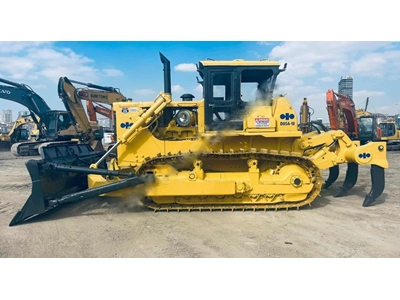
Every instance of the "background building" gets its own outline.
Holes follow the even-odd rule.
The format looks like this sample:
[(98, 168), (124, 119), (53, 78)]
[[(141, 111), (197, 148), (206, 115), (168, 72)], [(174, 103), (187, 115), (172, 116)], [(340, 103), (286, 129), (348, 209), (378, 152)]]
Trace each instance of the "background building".
[(344, 76), (346, 77), (341, 77), (341, 78), (338, 84), (338, 93), (346, 95), (351, 99), (353, 100), (353, 77), (351, 76)]
[(12, 118), (12, 110), (9, 109), (5, 109), (1, 115), (1, 122), (7, 123), (11, 123), (13, 119)]
[(29, 111), (19, 111), (18, 113), (18, 117), (16, 118), (20, 118), (22, 116), (26, 116), (30, 115)]

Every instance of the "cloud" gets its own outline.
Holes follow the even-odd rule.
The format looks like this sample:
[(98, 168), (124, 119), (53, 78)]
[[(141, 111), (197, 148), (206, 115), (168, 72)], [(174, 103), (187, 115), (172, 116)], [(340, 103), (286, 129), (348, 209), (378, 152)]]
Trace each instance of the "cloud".
[(391, 50), (378, 53), (371, 53), (363, 57), (352, 63), (351, 68), (352, 73), (355, 75), (371, 77), (385, 77), (390, 80), (396, 80), (400, 79), (399, 73), (400, 71), (400, 51), (396, 50)]
[(367, 110), (370, 110), (374, 108), (372, 107), (379, 108), (380, 111), (380, 109), (381, 103), (382, 105), (382, 101), (381, 99), (386, 96), (385, 92), (381, 91), (375, 91), (361, 90), (359, 91), (354, 91), (353, 94), (353, 100), (356, 106), (356, 108), (365, 108), (366, 100), (368, 96), (370, 98)]
[(197, 68), (195, 64), (191, 63), (183, 63), (175, 66), (174, 69), (175, 71), (188, 72), (196, 72), (197, 70)]
[(195, 98), (199, 99), (203, 98), (203, 86), (200, 84), (198, 84), (196, 88), (192, 91), (194, 91)]
[(174, 85), (171, 87), (171, 91), (174, 93), (180, 93), (184, 91), (183, 87), (182, 87), (179, 85)]
[(31, 60), (27, 58), (15, 56), (3, 57), (0, 56), (0, 72), (6, 76), (11, 78), (12, 79), (20, 79), (24, 77), (30, 72), (34, 71), (36, 68), (35, 63)]
[(362, 57), (372, 52), (388, 48), (392, 44), (389, 42), (285, 42), (280, 45), (273, 48), (270, 53), (269, 58), (271, 59), (288, 62), (288, 70), (295, 76), (301, 76), (305, 77), (312, 76), (321, 72), (334, 74), (349, 71), (352, 63), (357, 57)]
[(49, 42), (0, 42), (0, 53), (17, 53), (27, 49), (34, 48), (40, 46), (45, 46), (45, 45), (49, 46), (53, 43)]
[(102, 71), (104, 72), (107, 77), (114, 77), (123, 76), (123, 72), (117, 69), (103, 69)]
[(324, 76), (326, 77), (322, 77), (318, 79), (319, 81), (324, 82), (333, 82), (334, 80), (334, 79), (328, 76)]
[(75, 52), (68, 48), (57, 48), (54, 43), (48, 42), (0, 42), (0, 72), (5, 78), (27, 82), (30, 81), (40, 81), (43, 85), (43, 80), (46, 79), (56, 84), (61, 76), (65, 76), (71, 79), (88, 82), (96, 82), (102, 77), (114, 77), (124, 75), (120, 70), (110, 68), (101, 70), (96, 68), (94, 60), (84, 55)]
[(269, 46), (273, 44), (272, 42), (260, 41), (257, 42), (258, 45), (262, 45)]
[(149, 89), (137, 89), (139, 90), (134, 90), (134, 93), (138, 95), (145, 96), (152, 96), (152, 95), (154, 96), (158, 95), (156, 94), (158, 93), (153, 90)]
[(360, 90), (362, 91), (357, 91), (353, 92), (353, 97), (364, 97), (362, 98), (371, 97), (377, 97), (384, 96), (385, 94), (385, 92), (381, 91), (374, 91)]
[(385, 71), (382, 67), (387, 61), (383, 54), (381, 53), (371, 53), (361, 58), (353, 63), (352, 62), (351, 69), (351, 73), (357, 75), (375, 77), (380, 77), (384, 76), (384, 71)]

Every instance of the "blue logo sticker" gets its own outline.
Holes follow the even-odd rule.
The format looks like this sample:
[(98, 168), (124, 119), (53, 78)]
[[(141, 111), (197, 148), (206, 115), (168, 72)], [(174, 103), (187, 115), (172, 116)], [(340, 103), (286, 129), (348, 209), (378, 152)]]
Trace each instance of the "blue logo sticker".
[(280, 115), (280, 119), (285, 120), (294, 119), (295, 115), (293, 114), (285, 113), (287, 114), (282, 114)]
[(120, 126), (122, 128), (128, 129), (134, 124), (130, 122), (124, 122), (126, 123), (121, 123)]
[(371, 156), (371, 154), (369, 153), (361, 153), (360, 155), (359, 153), (359, 158), (366, 159), (366, 158), (370, 158)]

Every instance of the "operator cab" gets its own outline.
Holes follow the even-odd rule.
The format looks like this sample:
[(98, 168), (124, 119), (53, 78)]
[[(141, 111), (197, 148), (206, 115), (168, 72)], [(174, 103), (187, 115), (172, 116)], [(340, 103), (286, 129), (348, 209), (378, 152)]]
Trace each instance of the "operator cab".
[(71, 120), (70, 117), (67, 112), (63, 111), (49, 111), (46, 116), (46, 120), (45, 124), (47, 131), (47, 136), (52, 139), (61, 140), (68, 140), (74, 137), (73, 135), (67, 136), (69, 135), (59, 135), (60, 130), (61, 131), (66, 130), (73, 125)]
[(199, 62), (198, 71), (203, 81), (198, 81), (203, 87), (203, 95), (205, 103), (205, 126), (210, 130), (228, 129), (243, 130), (243, 119), (245, 115), (247, 107), (254, 101), (263, 101), (267, 105), (272, 105), (272, 98), (276, 80), (278, 74), (286, 69), (286, 63), (283, 69), (279, 69), (280, 63), (263, 59), (258, 62), (248, 62), (244, 60), (221, 61), (208, 60)]

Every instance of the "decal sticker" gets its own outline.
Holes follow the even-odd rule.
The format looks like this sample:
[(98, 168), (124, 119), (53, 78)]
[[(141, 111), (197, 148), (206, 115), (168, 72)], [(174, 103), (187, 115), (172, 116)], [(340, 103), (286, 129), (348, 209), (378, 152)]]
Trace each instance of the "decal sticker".
[(88, 97), (89, 95), (87, 92), (83, 91), (79, 91), (78, 94), (78, 96), (84, 97)]
[(269, 118), (255, 118), (255, 127), (270, 127), (270, 122)]
[(121, 109), (122, 113), (128, 113), (129, 112), (129, 108), (125, 107), (124, 107)]

